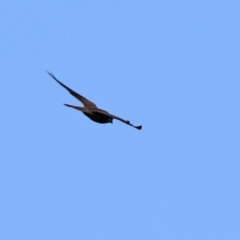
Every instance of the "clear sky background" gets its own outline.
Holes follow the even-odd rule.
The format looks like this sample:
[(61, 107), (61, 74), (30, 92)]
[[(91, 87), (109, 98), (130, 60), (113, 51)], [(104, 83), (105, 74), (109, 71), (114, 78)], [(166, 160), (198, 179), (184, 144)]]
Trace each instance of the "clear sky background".
[[(91, 239), (99, 240), (134, 239), (207, 239), (240, 239), (240, 40), (240, 1), (192, 1), (0, 1), (0, 91), (0, 105), (1, 109), (0, 128), (0, 239), (26, 240)], [(103, 125), (92, 122), (80, 112), (66, 107), (62, 103), (82, 105), (47, 74), (46, 70), (52, 71), (63, 83), (95, 102), (97, 106), (143, 127), (141, 132), (118, 121)]]

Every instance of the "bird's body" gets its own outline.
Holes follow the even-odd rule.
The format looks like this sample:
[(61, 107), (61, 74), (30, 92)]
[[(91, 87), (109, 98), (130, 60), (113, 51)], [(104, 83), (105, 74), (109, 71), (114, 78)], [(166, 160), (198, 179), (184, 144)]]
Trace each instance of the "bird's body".
[[(99, 109), (98, 110), (101, 110), (101, 112), (97, 112), (93, 110), (97, 110), (95, 108), (90, 108), (88, 113), (87, 111), (83, 112), (83, 114), (92, 120), (92, 121), (103, 124), (106, 123), (112, 122), (112, 118), (105, 114), (107, 114), (109, 113), (103, 110)], [(73, 106), (74, 105), (64, 104), (66, 106), (74, 108), (78, 110), (79, 107)]]
[(48, 72), (49, 75), (63, 87), (67, 90), (68, 90), (70, 94), (77, 98), (77, 99), (83, 103), (84, 107), (74, 106), (75, 105), (64, 104), (65, 106), (73, 108), (82, 112), (84, 112), (82, 113), (93, 121), (101, 124), (110, 123), (112, 123), (113, 119), (116, 119), (125, 123), (139, 130), (143, 127), (141, 126), (135, 126), (130, 123), (130, 121), (126, 120), (123, 119), (113, 115), (104, 110), (100, 109), (92, 102), (87, 99), (81, 95), (77, 93), (59, 81), (52, 73)]

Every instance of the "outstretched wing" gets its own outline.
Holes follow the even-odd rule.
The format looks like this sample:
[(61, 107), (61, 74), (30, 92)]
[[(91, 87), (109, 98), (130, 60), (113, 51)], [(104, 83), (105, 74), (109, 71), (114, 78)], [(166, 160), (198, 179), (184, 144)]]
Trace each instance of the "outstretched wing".
[(111, 114), (108, 115), (114, 119), (116, 119), (123, 122), (124, 123), (129, 125), (139, 130), (143, 129), (142, 128), (141, 124), (140, 126), (134, 126), (134, 125), (130, 123), (130, 121), (122, 119), (122, 118), (115, 116)]
[(54, 74), (47, 71), (48, 74), (63, 87), (72, 95), (80, 101), (81, 101), (86, 108), (97, 108), (97, 106), (95, 104), (84, 97), (71, 89), (58, 80), (54, 75)]
[(139, 130), (143, 129), (142, 128), (141, 124), (140, 126), (134, 126), (134, 125), (130, 123), (130, 121), (122, 119), (122, 118), (116, 116), (109, 113), (105, 111), (100, 109), (95, 109), (97, 110), (93, 110), (97, 112), (102, 112), (106, 115), (107, 115), (112, 118), (120, 121), (137, 129)]

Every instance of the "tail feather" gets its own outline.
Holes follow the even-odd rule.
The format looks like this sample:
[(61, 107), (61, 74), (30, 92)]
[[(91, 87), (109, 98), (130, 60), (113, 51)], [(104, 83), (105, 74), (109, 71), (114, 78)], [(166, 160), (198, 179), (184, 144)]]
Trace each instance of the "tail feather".
[(90, 111), (86, 108), (72, 105), (66, 104), (64, 104), (65, 106), (70, 107), (83, 112), (88, 112)]

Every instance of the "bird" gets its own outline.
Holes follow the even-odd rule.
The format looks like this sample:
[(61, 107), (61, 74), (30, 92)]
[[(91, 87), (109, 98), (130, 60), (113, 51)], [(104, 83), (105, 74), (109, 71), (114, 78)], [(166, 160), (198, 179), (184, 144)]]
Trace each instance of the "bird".
[(137, 126), (131, 124), (129, 120), (125, 120), (119, 117), (109, 113), (106, 111), (97, 107), (95, 104), (83, 96), (76, 92), (72, 90), (72, 89), (65, 85), (56, 78), (52, 72), (47, 71), (48, 74), (57, 82), (64, 88), (73, 96), (79, 100), (84, 106), (83, 107), (71, 105), (69, 104), (63, 104), (66, 106), (77, 110), (82, 112), (82, 113), (93, 121), (101, 124), (112, 123), (113, 123), (113, 119), (119, 120), (120, 121), (141, 131), (142, 127), (141, 125)]

